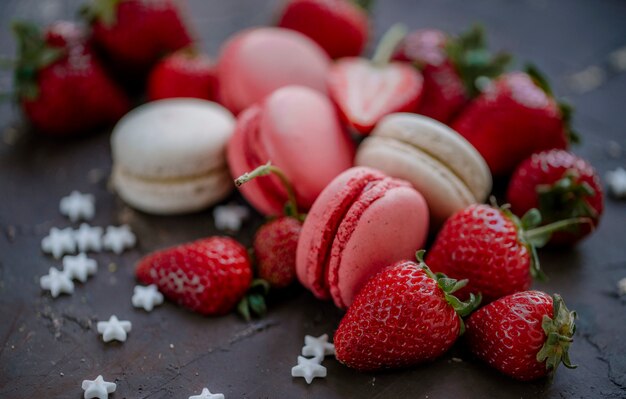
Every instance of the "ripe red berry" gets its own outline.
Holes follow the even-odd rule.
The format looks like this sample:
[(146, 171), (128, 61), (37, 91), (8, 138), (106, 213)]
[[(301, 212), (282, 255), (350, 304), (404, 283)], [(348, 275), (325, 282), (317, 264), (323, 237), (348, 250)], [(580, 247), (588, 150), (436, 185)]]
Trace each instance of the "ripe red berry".
[(295, 268), (297, 244), (302, 224), (301, 220), (288, 216), (282, 216), (267, 223), (260, 227), (255, 236), (253, 245), (255, 257), (257, 263), (258, 277), (265, 280), (274, 288), (283, 288), (288, 286), (295, 280), (296, 274)]

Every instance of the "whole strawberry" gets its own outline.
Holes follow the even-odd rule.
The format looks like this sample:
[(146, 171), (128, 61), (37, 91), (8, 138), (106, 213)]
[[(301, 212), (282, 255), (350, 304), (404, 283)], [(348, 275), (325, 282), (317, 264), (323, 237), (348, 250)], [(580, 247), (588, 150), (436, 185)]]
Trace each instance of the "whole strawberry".
[(131, 74), (147, 71), (161, 56), (187, 46), (191, 43), (192, 39), (184, 22), (176, 1), (172, 0), (94, 0), (83, 8), (83, 14), (92, 27), (95, 44), (104, 52), (116, 69)]
[(156, 284), (161, 292), (169, 299), (196, 312), (206, 315), (221, 315), (230, 312), (244, 297), (251, 284), (252, 278), (252, 271), (246, 248), (233, 239), (225, 237), (211, 237), (186, 244), (155, 252), (144, 257), (138, 262), (135, 273), (138, 280), (145, 284)]
[(361, 54), (367, 42), (369, 27), (367, 11), (351, 0), (290, 0), (285, 4), (278, 22), (278, 26), (294, 30), (304, 34), (319, 44), (328, 54), (331, 58), (354, 57)]
[(591, 223), (572, 227), (571, 229), (555, 233), (550, 240), (551, 244), (563, 245), (572, 244), (591, 233), (598, 223), (603, 211), (603, 192), (599, 177), (590, 163), (570, 152), (555, 149), (534, 154), (519, 165), (513, 175), (508, 186), (507, 199), (511, 206), (511, 210), (517, 215), (522, 215), (532, 208), (538, 208), (546, 224), (570, 218), (585, 217), (589, 219)]
[(540, 271), (536, 248), (545, 245), (554, 231), (587, 222), (582, 219), (570, 219), (557, 222), (547, 226), (537, 227), (541, 222), (541, 215), (536, 209), (532, 209), (520, 220), (505, 207), (499, 208), (481, 204), (477, 204), (460, 211), (448, 219), (440, 231), (428, 255), (427, 261), (433, 272), (441, 272), (453, 278), (470, 280), (467, 286), (458, 293), (459, 297), (465, 298), (470, 291), (482, 293), (485, 303), (516, 292), (527, 290), (530, 286), (533, 277), (544, 278), (543, 273)]
[(20, 22), (13, 24), (13, 29), (18, 41), (18, 59), (15, 70), (16, 96), (24, 112), (38, 133), (56, 136), (67, 136), (87, 132), (103, 125), (115, 122), (130, 109), (130, 102), (122, 91), (106, 74), (92, 50), (81, 28), (70, 22), (56, 22), (43, 33), (36, 25)]
[(197, 53), (190, 49), (184, 49), (170, 55), (161, 60), (153, 69), (150, 74), (148, 80), (148, 97), (151, 101), (168, 98), (180, 97), (197, 98), (209, 100), (214, 100), (217, 90), (217, 79), (215, 74), (214, 65), (208, 56)]
[(412, 62), (422, 73), (424, 80), (423, 97), (415, 112), (435, 119), (448, 124), (452, 119), (466, 104), (469, 100), (480, 93), (477, 83), (482, 79), (495, 77), (501, 74), (510, 60), (510, 56), (505, 53), (491, 54), (487, 49), (485, 37), (483, 30), (480, 26), (476, 26), (458, 37), (452, 37), (439, 30), (433, 29), (423, 29), (415, 31), (406, 36), (396, 50), (394, 56), (395, 60)]
[(552, 297), (540, 291), (524, 291), (504, 297), (474, 312), (466, 322), (466, 343), (473, 354), (501, 372), (521, 381), (527, 381), (553, 374), (561, 362), (568, 368), (576, 368), (570, 362), (568, 351), (573, 340), (576, 314), (568, 310), (560, 296), (556, 294)]
[(529, 67), (526, 73), (516, 72), (505, 74), (487, 86), (483, 93), (469, 104), (451, 126), (472, 143), (485, 159), (493, 175), (502, 176), (510, 174), (519, 163), (535, 152), (556, 148), (561, 149), (567, 148), (570, 141), (578, 141), (577, 137), (570, 127), (571, 107), (556, 101), (545, 79), (535, 68)]
[(481, 298), (472, 295), (470, 301), (463, 303), (451, 294), (465, 285), (468, 281), (458, 281), (433, 274), (422, 261), (423, 251), (417, 254), (420, 264), (410, 261), (402, 261), (386, 268), (370, 279), (362, 289), (340, 323), (334, 337), (334, 341), (337, 359), (348, 366), (361, 371), (371, 371), (388, 368), (405, 367), (433, 360), (445, 353), (453, 344), (464, 329), (461, 317), (466, 316), (478, 306)]

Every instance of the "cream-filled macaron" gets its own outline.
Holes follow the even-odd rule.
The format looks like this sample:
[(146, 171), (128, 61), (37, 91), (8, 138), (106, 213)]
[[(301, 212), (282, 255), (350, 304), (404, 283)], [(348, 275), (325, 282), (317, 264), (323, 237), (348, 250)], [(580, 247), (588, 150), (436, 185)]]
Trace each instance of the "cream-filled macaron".
[(473, 203), (483, 202), (491, 192), (492, 180), (490, 172), (485, 161), (472, 145), (456, 132), (447, 126), (435, 120), (421, 115), (406, 113), (396, 113), (387, 116), (378, 123), (371, 136), (364, 140), (357, 152), (355, 165), (374, 167), (391, 176), (409, 181), (425, 198), (431, 212), (432, 225), (438, 226), (454, 213)]
[(136, 209), (153, 214), (176, 214), (193, 212), (206, 208), (224, 198), (234, 187), (225, 159), (225, 148), (234, 128), (235, 120), (230, 112), (216, 103), (198, 99), (176, 98), (147, 103), (133, 110), (121, 119), (114, 129), (111, 138), (113, 165), (112, 180), (115, 190), (124, 201)]

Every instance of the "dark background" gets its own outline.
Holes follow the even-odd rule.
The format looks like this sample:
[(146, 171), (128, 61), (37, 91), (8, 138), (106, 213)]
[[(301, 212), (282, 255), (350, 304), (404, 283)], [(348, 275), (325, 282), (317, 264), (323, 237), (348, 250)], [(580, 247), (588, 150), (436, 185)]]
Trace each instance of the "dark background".
[[(306, 334), (332, 334), (342, 314), (329, 303), (317, 302), (309, 293), (296, 289), (273, 302), (268, 318), (247, 325), (234, 315), (220, 318), (204, 318), (167, 303), (150, 313), (132, 308), (133, 266), (138, 257), (152, 250), (216, 233), (210, 211), (185, 217), (151, 217), (126, 208), (107, 188), (110, 160), (107, 131), (76, 140), (54, 141), (34, 137), (22, 128), (18, 111), (5, 102), (0, 107), (0, 398), (82, 398), (81, 381), (102, 374), (106, 380), (118, 382), (118, 390), (111, 398), (186, 398), (206, 386), (231, 398), (521, 398), (552, 397), (557, 398), (626, 397), (626, 301), (617, 297), (616, 282), (626, 276), (626, 203), (607, 198), (605, 215), (597, 232), (572, 251), (541, 251), (540, 256), (551, 281), (535, 287), (563, 295), (570, 308), (579, 311), (578, 331), (570, 355), (578, 370), (560, 369), (553, 382), (517, 383), (471, 359), (459, 345), (437, 362), (414, 369), (363, 375), (327, 358), (328, 378), (306, 385), (303, 379), (289, 376)], [(574, 150), (591, 161), (603, 177), (607, 171), (626, 164), (626, 72), (610, 62), (612, 52), (626, 47), (626, 2), (615, 0), (535, 0), (513, 1), (477, 0), (380, 0), (375, 8), (373, 27), (377, 36), (394, 22), (403, 22), (411, 28), (434, 27), (457, 33), (478, 20), (487, 26), (493, 48), (510, 50), (522, 61), (532, 60), (551, 77), (557, 93), (569, 99), (577, 108), (574, 126), (584, 136), (584, 144)], [(99, 261), (99, 273), (85, 284), (77, 284), (75, 295), (53, 299), (39, 288), (38, 279), (52, 266), (60, 267), (60, 263), (40, 253), (40, 242), (52, 226), (67, 227), (71, 223), (58, 212), (59, 199), (75, 189), (97, 196), (97, 214), (92, 225), (130, 223), (140, 239), (137, 248), (120, 256), (106, 253), (92, 255)], [(190, 0), (191, 16), (205, 49), (215, 57), (222, 41), (241, 28), (272, 22), (275, 2), (244, 0)], [(79, 1), (47, 0), (0, 0), (0, 55), (13, 56), (15, 46), (7, 28), (11, 19), (20, 17), (42, 22), (73, 16)], [(104, 344), (95, 330), (95, 321), (107, 319), (112, 314), (134, 322), (127, 343)], [(253, 230), (263, 220), (256, 215), (237, 237), (249, 245)], [(10, 73), (0, 72), (0, 91), (10, 91)]]

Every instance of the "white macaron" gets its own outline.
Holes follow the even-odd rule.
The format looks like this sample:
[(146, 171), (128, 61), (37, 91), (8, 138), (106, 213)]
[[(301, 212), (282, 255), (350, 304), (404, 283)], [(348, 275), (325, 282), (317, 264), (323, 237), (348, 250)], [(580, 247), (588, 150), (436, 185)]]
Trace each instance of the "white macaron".
[(229, 194), (234, 187), (225, 159), (225, 147), (234, 130), (235, 120), (230, 112), (218, 104), (200, 99), (177, 98), (151, 102), (134, 109), (121, 119), (113, 130), (111, 141), (113, 164), (112, 180), (115, 190), (124, 201), (136, 209), (153, 214), (177, 214), (193, 212), (209, 207)]
[(360, 146), (357, 152), (355, 163), (360, 166), (369, 166), (380, 170), (391, 176), (409, 181), (425, 198), (428, 204), (434, 226), (441, 225), (449, 216), (471, 204), (485, 201), (491, 190), (492, 180), (487, 164), (475, 148), (459, 134), (447, 126), (435, 120), (421, 115), (406, 113), (396, 113), (387, 116), (380, 121), (373, 132)]

